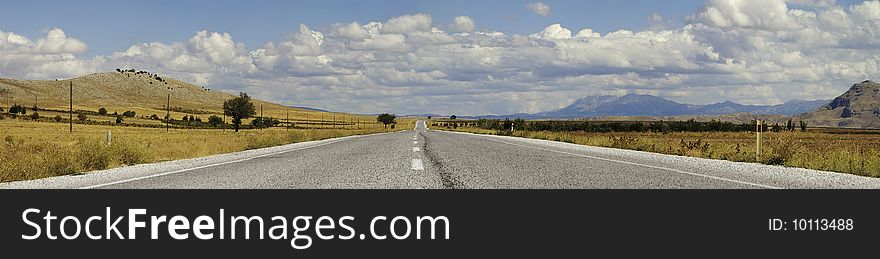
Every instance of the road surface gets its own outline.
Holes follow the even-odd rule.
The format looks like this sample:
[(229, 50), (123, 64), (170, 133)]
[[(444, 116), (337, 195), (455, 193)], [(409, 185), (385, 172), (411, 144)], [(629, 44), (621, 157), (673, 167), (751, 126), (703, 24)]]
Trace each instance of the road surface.
[(771, 189), (794, 188), (880, 188), (880, 179), (802, 169), (674, 156), (634, 151), (592, 147), (540, 140), (430, 130), (420, 120), (414, 130), (300, 143), (277, 147), (200, 158), (118, 168), (79, 175), (0, 184), (0, 188), (232, 188), (241, 189), (264, 188), (405, 188), (409, 189), (474, 188), (657, 188), (666, 189), (689, 188), (752, 188)]

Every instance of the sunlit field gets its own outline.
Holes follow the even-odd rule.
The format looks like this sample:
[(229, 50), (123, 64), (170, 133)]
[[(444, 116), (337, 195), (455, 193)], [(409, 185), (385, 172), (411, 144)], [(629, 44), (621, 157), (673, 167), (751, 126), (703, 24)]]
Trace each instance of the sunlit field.
[[(236, 133), (229, 129), (174, 129), (118, 126), (74, 124), (74, 133), (69, 133), (68, 123), (39, 122), (7, 118), (0, 120), (0, 182), (34, 179), (105, 169), (128, 165), (191, 158), (282, 145), (291, 143), (390, 131), (374, 121), (353, 125), (302, 124), (290, 129), (283, 127), (274, 127), (261, 130), (253, 129)], [(396, 129), (408, 129), (414, 127), (414, 121), (399, 120)], [(108, 147), (106, 139), (107, 131), (111, 132), (112, 140)]]
[(475, 127), (435, 127), (436, 129), (451, 130), (484, 134), (494, 134), (565, 142), (591, 146), (617, 148), (675, 155), (745, 162), (755, 162), (853, 174), (880, 178), (880, 132), (861, 130), (810, 129), (806, 132), (765, 132), (762, 141), (763, 145), (760, 160), (756, 161), (756, 137), (754, 132), (669, 132), (665, 133), (643, 132), (611, 132), (605, 133), (530, 131), (516, 131), (512, 133), (508, 131), (489, 130)]

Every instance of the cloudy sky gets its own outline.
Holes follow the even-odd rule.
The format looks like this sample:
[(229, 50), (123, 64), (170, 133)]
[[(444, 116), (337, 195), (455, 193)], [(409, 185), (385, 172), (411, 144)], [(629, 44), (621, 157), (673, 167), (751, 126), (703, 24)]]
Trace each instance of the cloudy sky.
[(228, 92), (245, 91), (256, 97), (280, 103), (362, 113), (504, 114), (552, 110), (587, 95), (652, 94), (687, 103), (702, 104), (731, 100), (747, 104), (777, 104), (793, 99), (831, 99), (856, 82), (877, 77), (880, 70), (880, 1), (788, 0), (580, 1), (338, 1), (151, 1), (143, 2), (10, 0), (0, 9), (0, 77), (39, 79), (65, 78), (123, 68), (143, 69)]

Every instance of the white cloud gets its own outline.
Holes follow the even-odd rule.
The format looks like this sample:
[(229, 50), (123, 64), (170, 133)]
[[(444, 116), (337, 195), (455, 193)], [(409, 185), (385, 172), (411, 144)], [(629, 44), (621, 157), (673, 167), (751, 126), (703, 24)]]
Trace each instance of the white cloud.
[(546, 27), (542, 32), (530, 35), (533, 37), (544, 39), (567, 39), (572, 37), (572, 31), (568, 29), (563, 27), (559, 24), (553, 24)]
[(421, 14), (410, 15), (406, 15), (389, 19), (384, 25), (383, 30), (384, 33), (408, 33), (420, 31), (430, 31), (432, 27), (432, 17), (429, 15), (419, 13)]
[(549, 15), (551, 10), (550, 6), (549, 6), (542, 2), (538, 2), (536, 3), (531, 3), (525, 6), (528, 8), (528, 9), (537, 14), (543, 16), (547, 16)]
[(476, 26), (474, 20), (467, 16), (455, 16), (453, 23), (449, 27), (453, 32), (464, 33), (470, 33), (474, 31)]

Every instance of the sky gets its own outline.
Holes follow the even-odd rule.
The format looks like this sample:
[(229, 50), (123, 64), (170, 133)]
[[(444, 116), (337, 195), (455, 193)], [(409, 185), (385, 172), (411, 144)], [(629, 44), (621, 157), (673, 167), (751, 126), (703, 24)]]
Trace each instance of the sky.
[(746, 104), (776, 104), (794, 99), (809, 100), (834, 98), (854, 83), (877, 76), (880, 64), (880, 1), (789, 0), (567, 1), (362, 1), (346, 0), (298, 1), (151, 1), (143, 2), (10, 0), (0, 9), (0, 77), (35, 79), (66, 78), (123, 68), (145, 70), (232, 93), (244, 91), (255, 97), (284, 104), (360, 113), (393, 112), (399, 114), (429, 113), (471, 115), (545, 111), (560, 108), (583, 96), (596, 95), (651, 94), (686, 103), (705, 104), (730, 100)]

